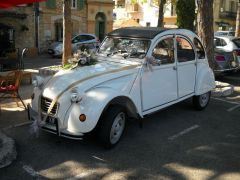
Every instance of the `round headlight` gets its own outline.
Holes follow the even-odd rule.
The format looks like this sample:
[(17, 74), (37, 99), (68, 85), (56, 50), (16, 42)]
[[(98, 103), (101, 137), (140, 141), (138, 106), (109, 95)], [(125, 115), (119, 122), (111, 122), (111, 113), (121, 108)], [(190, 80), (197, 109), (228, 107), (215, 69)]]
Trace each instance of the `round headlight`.
[(71, 91), (71, 97), (70, 95), (71, 101), (72, 102), (73, 102), (77, 103), (81, 101), (84, 95), (84, 94), (79, 92), (77, 88), (73, 88)]

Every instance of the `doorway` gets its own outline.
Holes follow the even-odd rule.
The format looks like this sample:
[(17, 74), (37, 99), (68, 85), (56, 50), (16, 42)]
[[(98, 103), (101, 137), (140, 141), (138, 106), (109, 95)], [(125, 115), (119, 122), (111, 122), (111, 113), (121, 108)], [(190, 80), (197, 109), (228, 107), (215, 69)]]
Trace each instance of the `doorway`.
[(6, 50), (10, 50), (15, 48), (14, 34), (14, 30), (13, 27), (2, 24), (0, 24), (0, 56), (3, 55), (3, 54)]
[(95, 20), (96, 24), (95, 25), (96, 29), (95, 27), (95, 33), (96, 35), (99, 39), (101, 41), (104, 39), (105, 35), (106, 21), (106, 17), (104, 13), (100, 12), (96, 14)]

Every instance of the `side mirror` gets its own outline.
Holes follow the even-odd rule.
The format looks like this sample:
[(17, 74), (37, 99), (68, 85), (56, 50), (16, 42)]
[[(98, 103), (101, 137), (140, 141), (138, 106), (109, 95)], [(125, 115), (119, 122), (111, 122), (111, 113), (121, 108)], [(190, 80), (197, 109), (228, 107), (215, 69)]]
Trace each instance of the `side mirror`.
[(153, 66), (160, 66), (161, 64), (161, 60), (154, 58), (156, 57), (150, 56), (146, 56), (145, 61), (146, 64), (151, 64)]

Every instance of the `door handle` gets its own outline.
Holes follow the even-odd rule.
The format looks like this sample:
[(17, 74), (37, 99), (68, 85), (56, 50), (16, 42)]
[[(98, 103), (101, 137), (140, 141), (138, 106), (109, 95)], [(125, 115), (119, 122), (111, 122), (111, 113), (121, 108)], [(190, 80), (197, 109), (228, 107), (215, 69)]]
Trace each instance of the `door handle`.
[(177, 67), (175, 66), (173, 66), (173, 70), (177, 70)]

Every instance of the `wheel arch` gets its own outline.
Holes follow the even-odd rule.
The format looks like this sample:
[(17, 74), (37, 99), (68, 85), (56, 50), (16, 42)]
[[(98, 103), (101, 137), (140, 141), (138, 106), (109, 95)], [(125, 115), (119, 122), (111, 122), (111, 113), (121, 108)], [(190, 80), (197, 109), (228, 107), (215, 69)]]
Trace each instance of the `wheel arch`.
[(118, 97), (114, 97), (111, 101), (108, 102), (103, 111), (102, 114), (111, 106), (121, 106), (125, 109), (127, 114), (129, 117), (138, 118), (139, 116), (138, 111), (135, 105), (131, 99), (129, 97), (125, 96), (116, 96)]

